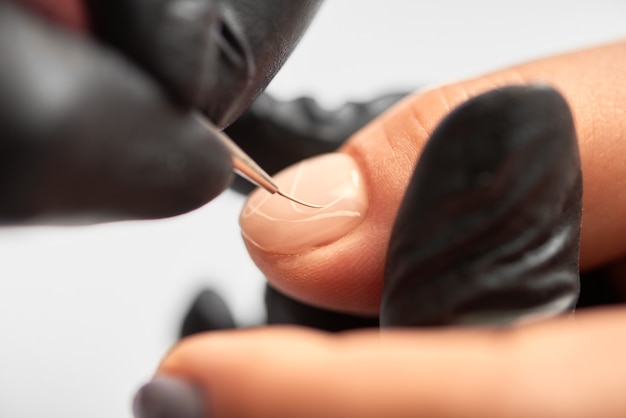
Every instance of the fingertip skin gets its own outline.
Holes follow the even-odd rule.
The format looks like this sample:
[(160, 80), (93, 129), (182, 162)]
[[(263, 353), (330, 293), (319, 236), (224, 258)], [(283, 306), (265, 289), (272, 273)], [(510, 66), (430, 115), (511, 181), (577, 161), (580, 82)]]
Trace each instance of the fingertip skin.
[(463, 104), (449, 114), (436, 128), (424, 148), (395, 221), (388, 250), (381, 307), (381, 326), (473, 324), (508, 324), (528, 318), (549, 316), (571, 310), (575, 304), (579, 290), (578, 264), (582, 199), (582, 176), (573, 119), (567, 103), (557, 91), (545, 86), (511, 86), (485, 93)]

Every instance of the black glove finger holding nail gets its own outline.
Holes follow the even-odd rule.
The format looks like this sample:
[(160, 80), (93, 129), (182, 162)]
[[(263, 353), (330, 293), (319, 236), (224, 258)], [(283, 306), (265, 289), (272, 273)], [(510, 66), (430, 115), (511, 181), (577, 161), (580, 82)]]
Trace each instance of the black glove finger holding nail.
[(423, 150), (396, 219), (388, 250), (380, 316), (382, 326), (506, 325), (570, 312), (575, 306), (579, 291), (578, 261), (582, 204), (582, 176), (573, 119), (567, 104), (559, 93), (549, 87), (513, 86), (492, 91), (472, 99), (452, 112), (440, 123)]
[(193, 113), (199, 108), (220, 127), (231, 123), (269, 82), (294, 47), (320, 2), (316, 1), (271, 3), (199, 1), (86, 1), (87, 21), (94, 37), (86, 36), (38, 14), (36, 9), (15, 1), (0, 2), (0, 201), (0, 223), (60, 221), (83, 222), (173, 216), (199, 207), (220, 193), (230, 182), (232, 168), (229, 155), (212, 134), (199, 124)]

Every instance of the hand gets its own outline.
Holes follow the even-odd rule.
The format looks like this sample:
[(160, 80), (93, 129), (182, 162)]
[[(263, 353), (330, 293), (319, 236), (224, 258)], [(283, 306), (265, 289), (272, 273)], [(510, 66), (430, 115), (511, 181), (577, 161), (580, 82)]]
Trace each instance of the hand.
[[(241, 1), (219, 2), (213, 0), (152, 2), (134, 1), (87, 1), (85, 10), (80, 2), (69, 0), (54, 3), (44, 0), (28, 0), (21, 2), (1, 2), (0, 7), (0, 208), (0, 223), (58, 221), (67, 218), (71, 222), (163, 217), (179, 214), (201, 206), (221, 192), (230, 183), (232, 168), (228, 153), (193, 116), (197, 108), (222, 127), (232, 122), (273, 77), (299, 39), (320, 1), (274, 3), (254, 6)], [(85, 33), (90, 30), (97, 36), (97, 41)], [(274, 18), (278, 12), (285, 18), (279, 22)], [(39, 11), (49, 19), (45, 20), (33, 11)]]
[[(379, 417), (383, 416), (438, 417), (582, 417), (587, 416), (620, 417), (626, 413), (622, 392), (626, 371), (619, 367), (626, 340), (623, 324), (626, 312), (618, 308), (590, 311), (510, 329), (460, 328), (363, 331), (334, 335), (294, 328), (275, 328), (211, 333), (188, 338), (170, 351), (158, 369), (156, 379), (139, 393), (136, 402), (138, 416), (218, 416)], [(626, 126), (622, 104), (626, 95), (623, 75), (626, 65), (622, 43), (542, 60), (450, 86), (415, 94), (354, 136), (339, 152), (353, 158), (367, 185), (366, 216), (339, 236), (332, 230), (326, 240), (313, 246), (306, 241), (275, 243), (271, 250), (246, 242), (258, 265), (267, 273), (274, 286), (312, 304), (359, 313), (377, 314), (380, 305), (385, 257), (394, 219), (408, 184), (413, 165), (436, 126), (453, 107), (482, 92), (502, 85), (541, 82), (555, 86), (566, 98), (572, 110), (578, 136), (584, 184), (581, 266), (584, 270), (611, 262), (626, 253), (626, 243), (620, 239), (626, 228), (621, 215), (626, 208), (619, 180), (626, 174), (621, 157)], [(244, 234), (253, 236), (253, 224), (243, 224)]]

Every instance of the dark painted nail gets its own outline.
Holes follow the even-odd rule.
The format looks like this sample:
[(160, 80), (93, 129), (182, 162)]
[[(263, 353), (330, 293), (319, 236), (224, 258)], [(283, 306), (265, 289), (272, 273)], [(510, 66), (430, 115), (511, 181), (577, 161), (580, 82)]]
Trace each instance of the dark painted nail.
[(143, 386), (136, 394), (133, 404), (133, 410), (135, 418), (202, 418), (207, 416), (205, 409), (205, 404), (200, 389), (191, 383), (177, 378), (160, 376)]

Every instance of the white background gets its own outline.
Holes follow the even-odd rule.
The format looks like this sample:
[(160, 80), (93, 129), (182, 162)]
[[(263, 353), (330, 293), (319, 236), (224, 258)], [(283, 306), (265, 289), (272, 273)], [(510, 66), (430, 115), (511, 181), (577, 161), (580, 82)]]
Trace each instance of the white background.
[[(243, 199), (229, 191), (207, 206), (190, 214), (163, 221), (133, 222), (74, 228), (0, 228), (0, 418), (62, 417), (67, 418), (129, 418), (132, 393), (153, 371), (159, 359), (175, 339), (180, 320), (194, 293), (206, 285), (223, 292), (242, 323), (251, 324), (262, 317), (262, 278), (246, 255), (238, 232), (237, 218)], [(332, 107), (346, 100), (367, 99), (379, 93), (470, 76), (525, 60), (623, 37), (626, 33), (626, 2), (622, 0), (575, 1), (569, 0), (500, 1), (328, 0), (299, 47), (268, 90), (285, 99), (308, 93)]]

